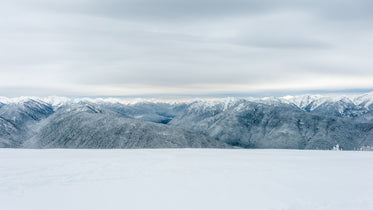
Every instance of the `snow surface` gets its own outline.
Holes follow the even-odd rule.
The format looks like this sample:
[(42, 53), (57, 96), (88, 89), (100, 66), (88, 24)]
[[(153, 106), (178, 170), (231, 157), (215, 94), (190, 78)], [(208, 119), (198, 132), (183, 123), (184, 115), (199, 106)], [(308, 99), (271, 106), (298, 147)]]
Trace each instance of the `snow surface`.
[(200, 149), (114, 150), (38, 150), (16, 149), (0, 149), (0, 209), (5, 210), (45, 210), (59, 210), (132, 209), (172, 210), (245, 209), (292, 209), (296, 210), (303, 209), (355, 209), (364, 210), (373, 209), (373, 166), (373, 152), (274, 150)]

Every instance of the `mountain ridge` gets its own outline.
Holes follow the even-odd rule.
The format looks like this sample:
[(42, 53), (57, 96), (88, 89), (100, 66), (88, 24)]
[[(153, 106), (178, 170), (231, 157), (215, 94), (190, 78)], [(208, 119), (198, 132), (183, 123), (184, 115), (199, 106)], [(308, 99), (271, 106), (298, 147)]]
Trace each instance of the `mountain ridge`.
[[(23, 147), (38, 139), (44, 141), (46, 136), (52, 137), (46, 134), (46, 130), (50, 132), (59, 131), (61, 135), (54, 139), (66, 138), (67, 134), (77, 126), (81, 129), (90, 128), (81, 133), (77, 132), (73, 135), (76, 141), (82, 140), (92, 132), (99, 136), (108, 130), (101, 131), (88, 122), (100, 123), (98, 119), (110, 121), (114, 127), (110, 130), (114, 133), (129, 125), (129, 121), (139, 125), (135, 129), (142, 127), (138, 124), (143, 124), (150, 131), (157, 134), (156, 130), (151, 131), (154, 127), (173, 133), (174, 137), (178, 136), (193, 135), (207, 141), (206, 136), (233, 146), (239, 146), (247, 148), (282, 148), (305, 149), (331, 149), (335, 144), (340, 144), (342, 148), (350, 150), (373, 145), (373, 139), (373, 92), (359, 95), (337, 95), (333, 96), (311, 95), (253, 98), (234, 97), (220, 98), (200, 98), (177, 100), (152, 99), (87, 98), (47, 97), (24, 97), (12, 98), (0, 97), (0, 147)], [(56, 116), (65, 119), (70, 125), (60, 125), (64, 130), (55, 125)], [(111, 136), (110, 132), (105, 134), (116, 139), (122, 138), (121, 134)], [(120, 124), (109, 118), (122, 119)], [(191, 145), (184, 141), (185, 145), (174, 144), (180, 147)], [(87, 126), (85, 127), (74, 123), (79, 121)], [(110, 142), (110, 138), (102, 137), (106, 142)], [(81, 113), (92, 113), (89, 117)], [(46, 129), (53, 125), (55, 129)], [(188, 134), (179, 128), (188, 130)], [(198, 142), (195, 138), (188, 140)], [(216, 142), (210, 146), (218, 146)], [(45, 144), (49, 145), (60, 146), (57, 144)], [(163, 143), (164, 147), (171, 146)], [(141, 142), (140, 137), (135, 140)]]

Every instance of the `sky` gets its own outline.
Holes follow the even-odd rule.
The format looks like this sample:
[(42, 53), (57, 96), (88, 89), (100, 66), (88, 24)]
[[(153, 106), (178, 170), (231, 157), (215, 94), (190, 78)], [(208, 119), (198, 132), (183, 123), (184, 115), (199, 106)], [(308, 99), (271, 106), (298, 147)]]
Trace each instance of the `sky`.
[(0, 95), (10, 97), (25, 95), (42, 96), (52, 95), (71, 96), (197, 95), (238, 94), (250, 94), (284, 92), (373, 90), (373, 0), (161, 0), (2, 0), (0, 8)]

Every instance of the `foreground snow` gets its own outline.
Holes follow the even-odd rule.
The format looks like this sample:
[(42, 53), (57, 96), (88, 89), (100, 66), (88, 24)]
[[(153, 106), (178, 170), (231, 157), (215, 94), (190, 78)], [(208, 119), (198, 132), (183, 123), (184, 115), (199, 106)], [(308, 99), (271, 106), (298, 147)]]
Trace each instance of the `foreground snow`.
[(62, 209), (74, 210), (115, 209), (189, 210), (244, 209), (339, 209), (373, 209), (373, 166), (373, 152), (302, 151), (292, 150), (236, 150), (190, 149), (130, 150), (44, 150), (0, 149), (0, 209), (7, 210), (35, 209), (39, 210)]

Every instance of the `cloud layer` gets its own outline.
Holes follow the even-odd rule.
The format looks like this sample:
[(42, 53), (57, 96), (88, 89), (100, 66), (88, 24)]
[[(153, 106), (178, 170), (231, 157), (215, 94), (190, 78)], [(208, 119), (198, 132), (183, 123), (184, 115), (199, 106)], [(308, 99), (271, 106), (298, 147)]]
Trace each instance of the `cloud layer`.
[(123, 95), (248, 93), (263, 91), (322, 90), (373, 88), (373, 59), (371, 59), (373, 52), (373, 2), (366, 0), (327, 1), (317, 0), (312, 1), (304, 0), (297, 1), (261, 0), (250, 1), (238, 0), (223, 1), (219, 0), (123, 0), (89, 0), (46, 1), (5, 0), (0, 10), (0, 95), (10, 96), (27, 95)]

